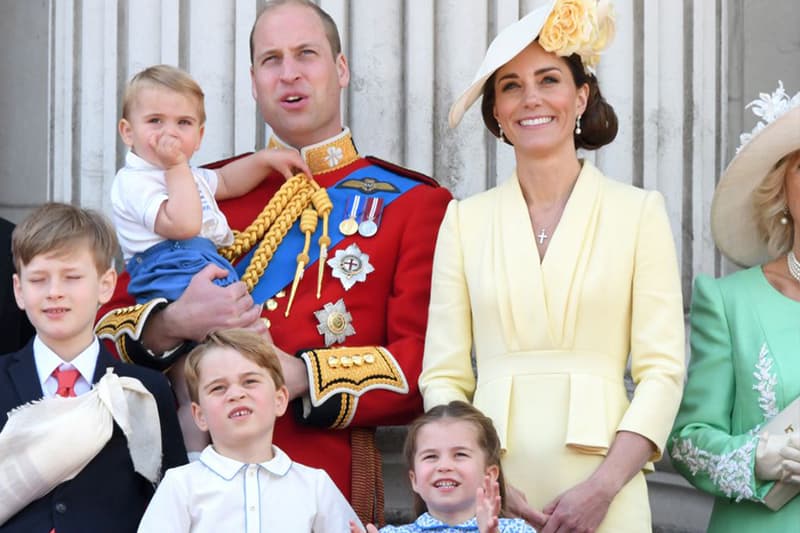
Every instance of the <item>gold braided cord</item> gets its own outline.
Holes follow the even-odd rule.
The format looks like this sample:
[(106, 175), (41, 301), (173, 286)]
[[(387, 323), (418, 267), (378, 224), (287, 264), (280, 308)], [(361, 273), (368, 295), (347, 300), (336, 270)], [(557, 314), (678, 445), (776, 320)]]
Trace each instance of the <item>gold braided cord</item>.
[(296, 258), (297, 265), (285, 313), (285, 317), (289, 316), (299, 282), (302, 277), (305, 265), (309, 264), (310, 258), (308, 254), (310, 247), (311, 234), (316, 230), (318, 219), (317, 212), (312, 208), (306, 208), (301, 215), (299, 226), (304, 235), (304, 246), (301, 252)]
[(316, 295), (317, 299), (320, 299), (323, 275), (329, 247), (331, 243), (328, 230), (329, 228), (329, 216), (333, 206), (332, 202), (327, 194), (327, 192), (323, 187), (314, 191), (311, 197), (312, 204), (323, 220), (323, 227), (318, 242), (320, 250), (317, 282)]
[(259, 242), (276, 219), (283, 212), (291, 198), (300, 190), (310, 187), (311, 181), (303, 174), (297, 174), (285, 182), (270, 200), (262, 211), (250, 225), (244, 230), (235, 234), (234, 242), (229, 246), (219, 249), (221, 255), (232, 262), (244, 255)]
[(304, 208), (309, 205), (313, 182), (304, 179), (305, 186), (297, 190), (291, 197), (285, 207), (270, 226), (258, 247), (242, 278), (247, 285), (249, 290), (253, 289), (263, 274), (269, 262), (288, 231), (301, 214)]

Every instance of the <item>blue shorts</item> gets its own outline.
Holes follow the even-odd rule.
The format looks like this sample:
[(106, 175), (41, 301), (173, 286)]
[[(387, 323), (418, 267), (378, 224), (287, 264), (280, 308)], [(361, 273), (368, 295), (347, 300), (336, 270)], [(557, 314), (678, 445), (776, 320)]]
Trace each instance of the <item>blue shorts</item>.
[(126, 268), (130, 275), (128, 292), (140, 303), (159, 297), (165, 298), (171, 301), (177, 300), (187, 287), (192, 277), (210, 263), (220, 266), (228, 271), (228, 276), (213, 280), (216, 285), (225, 286), (237, 281), (239, 277), (231, 264), (217, 253), (215, 245), (208, 239), (200, 237), (179, 241), (171, 240), (163, 241), (134, 256), (128, 261)]

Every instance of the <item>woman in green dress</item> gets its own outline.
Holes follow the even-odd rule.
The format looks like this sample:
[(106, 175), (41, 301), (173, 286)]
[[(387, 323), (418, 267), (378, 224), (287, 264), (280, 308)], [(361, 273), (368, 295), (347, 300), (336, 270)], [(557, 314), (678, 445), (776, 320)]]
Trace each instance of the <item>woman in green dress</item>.
[(719, 251), (738, 264), (751, 267), (720, 279), (700, 276), (695, 281), (691, 310), (691, 362), (684, 397), (668, 444), (673, 466), (695, 486), (716, 496), (708, 531), (771, 532), (800, 531), (800, 496), (796, 496), (775, 511), (776, 482), (791, 494), (800, 491), (800, 425), (787, 425), (787, 432), (768, 433), (764, 427), (800, 394), (800, 249), (800, 92), (790, 99), (782, 86), (749, 105), (761, 120), (752, 133), (742, 135), (743, 144), (721, 178), (712, 203), (712, 232)]

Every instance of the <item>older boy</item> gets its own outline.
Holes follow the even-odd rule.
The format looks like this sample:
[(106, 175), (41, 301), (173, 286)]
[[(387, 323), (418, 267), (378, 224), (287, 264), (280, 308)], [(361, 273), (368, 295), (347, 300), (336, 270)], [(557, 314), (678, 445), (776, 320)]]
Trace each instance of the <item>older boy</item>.
[[(13, 231), (12, 251), (17, 272), (12, 278), (17, 305), (25, 311), (36, 331), (36, 337), (21, 350), (0, 359), (0, 460), (2, 499), (0, 509), (0, 532), (37, 532), (80, 533), (95, 532), (134, 532), (152, 493), (159, 470), (186, 463), (186, 455), (178, 427), (172, 394), (165, 378), (157, 372), (117, 361), (98, 343), (93, 330), (95, 312), (113, 293), (117, 275), (111, 264), (118, 245), (113, 230), (102, 215), (65, 204), (50, 203), (38, 208)], [(155, 415), (149, 424), (126, 409), (129, 397)], [(107, 430), (101, 442), (87, 441), (84, 430), (97, 431), (95, 420), (106, 420)], [(93, 384), (103, 385), (107, 398), (122, 399), (124, 404), (99, 398), (92, 404), (92, 395), (99, 396)], [(33, 424), (19, 424), (19, 419), (30, 415), (31, 410), (39, 410)], [(13, 413), (6, 419), (5, 413), (22, 406)], [(149, 452), (160, 449), (164, 457)], [(155, 443), (141, 437), (153, 436)]]
[(211, 434), (212, 444), (203, 451), (198, 461), (167, 472), (143, 518), (139, 533), (215, 532), (221, 529), (251, 533), (266, 531), (330, 533), (347, 531), (349, 520), (357, 520), (355, 513), (325, 471), (295, 463), (271, 442), (276, 418), (284, 414), (288, 403), (288, 393), (277, 356), (256, 332), (238, 329), (213, 333), (190, 353), (184, 366), (196, 425)]

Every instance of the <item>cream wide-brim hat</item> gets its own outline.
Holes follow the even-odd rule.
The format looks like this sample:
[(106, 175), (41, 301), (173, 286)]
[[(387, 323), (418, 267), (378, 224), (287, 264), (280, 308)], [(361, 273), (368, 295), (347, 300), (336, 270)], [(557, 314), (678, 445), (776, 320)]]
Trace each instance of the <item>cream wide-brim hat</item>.
[(758, 214), (753, 203), (753, 193), (781, 157), (800, 149), (800, 107), (795, 107), (776, 119), (752, 137), (735, 156), (722, 175), (713, 197), (711, 209), (711, 230), (717, 248), (727, 257), (739, 265), (748, 267), (764, 263), (772, 259), (767, 250), (766, 243), (760, 234), (757, 226)]
[(464, 114), (482, 93), (485, 82), (493, 73), (512, 59), (537, 38), (549, 16), (556, 4), (556, 0), (547, 0), (542, 2), (529, 13), (500, 32), (491, 43), (472, 83), (458, 98), (451, 107), (449, 114), (449, 124), (452, 129), (459, 123)]

